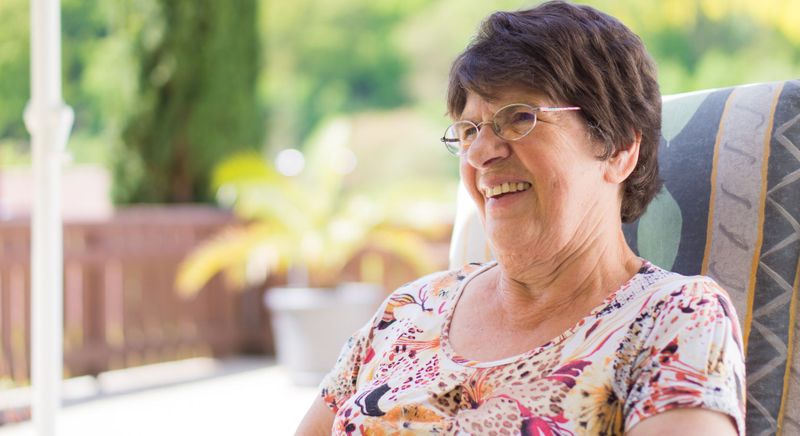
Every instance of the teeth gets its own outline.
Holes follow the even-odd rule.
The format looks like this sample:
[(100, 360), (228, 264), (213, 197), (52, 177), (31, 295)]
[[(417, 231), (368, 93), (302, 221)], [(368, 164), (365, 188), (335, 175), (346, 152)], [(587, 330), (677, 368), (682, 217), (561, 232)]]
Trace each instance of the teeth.
[(506, 182), (502, 184), (492, 187), (485, 188), (484, 192), (486, 197), (493, 197), (502, 194), (507, 193), (511, 193), (525, 190), (530, 188), (530, 183), (524, 182), (512, 183)]

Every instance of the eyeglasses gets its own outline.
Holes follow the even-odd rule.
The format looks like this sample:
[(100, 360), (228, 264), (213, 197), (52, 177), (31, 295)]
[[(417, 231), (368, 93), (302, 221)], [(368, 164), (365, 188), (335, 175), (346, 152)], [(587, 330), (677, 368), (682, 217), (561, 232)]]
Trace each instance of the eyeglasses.
[(484, 124), (490, 124), (494, 133), (499, 137), (508, 141), (514, 141), (522, 138), (529, 134), (535, 127), (537, 119), (537, 112), (555, 112), (580, 110), (580, 107), (534, 107), (526, 104), (516, 103), (501, 107), (494, 115), (491, 121), (485, 121), (477, 124), (466, 120), (458, 121), (449, 126), (441, 140), (449, 152), (457, 156), (464, 155), (473, 141), (477, 138), (478, 133)]

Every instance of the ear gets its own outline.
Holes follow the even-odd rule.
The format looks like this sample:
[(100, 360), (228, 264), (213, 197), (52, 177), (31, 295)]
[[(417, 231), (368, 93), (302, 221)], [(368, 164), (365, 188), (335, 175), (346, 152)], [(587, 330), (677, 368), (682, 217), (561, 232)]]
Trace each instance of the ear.
[(616, 151), (610, 158), (606, 160), (605, 179), (608, 182), (614, 184), (622, 184), (633, 171), (638, 161), (641, 138), (641, 132), (637, 131), (632, 142), (627, 146)]

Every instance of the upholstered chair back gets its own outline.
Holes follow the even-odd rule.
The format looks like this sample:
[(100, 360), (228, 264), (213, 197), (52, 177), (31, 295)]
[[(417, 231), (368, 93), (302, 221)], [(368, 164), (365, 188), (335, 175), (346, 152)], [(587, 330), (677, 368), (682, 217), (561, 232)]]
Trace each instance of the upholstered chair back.
[[(739, 316), (745, 339), (747, 372), (747, 432), (752, 435), (781, 434), (789, 435), (800, 434), (800, 307), (797, 300), (800, 281), (800, 80), (755, 84), (664, 97), (662, 135), (658, 159), (665, 186), (639, 221), (622, 226), (628, 242), (639, 255), (664, 268), (687, 275), (703, 274), (714, 278), (729, 292)], [(492, 258), (474, 207), (462, 186), (450, 252), (450, 264), (454, 267), (470, 262), (484, 262)]]

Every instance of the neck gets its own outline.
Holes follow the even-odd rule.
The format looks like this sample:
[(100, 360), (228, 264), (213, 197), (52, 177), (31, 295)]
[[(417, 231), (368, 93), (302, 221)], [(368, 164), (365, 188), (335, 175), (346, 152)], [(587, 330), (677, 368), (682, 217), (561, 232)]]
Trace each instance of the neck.
[(528, 249), (523, 253), (497, 250), (498, 266), (493, 275), (486, 278), (494, 280), (497, 291), (499, 315), (521, 328), (534, 326), (556, 313), (576, 312), (584, 314), (600, 303), (635, 274), (641, 266), (641, 262), (627, 245), (618, 222), (614, 228), (601, 228), (615, 225), (602, 223), (579, 234), (554, 255), (541, 259), (532, 259)]

